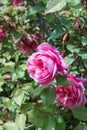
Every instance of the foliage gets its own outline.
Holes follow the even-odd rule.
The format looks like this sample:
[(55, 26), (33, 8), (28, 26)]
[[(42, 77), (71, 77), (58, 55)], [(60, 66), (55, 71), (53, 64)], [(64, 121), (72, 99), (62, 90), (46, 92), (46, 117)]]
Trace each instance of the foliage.
[[(34, 40), (33, 38), (34, 42), (38, 41), (38, 44), (40, 44), (42, 39), (46, 42), (53, 46), (60, 51), (61, 55), (64, 57), (65, 61), (68, 66), (68, 73), (74, 74), (79, 77), (87, 78), (87, 0), (25, 0), (18, 6), (14, 6), (11, 0), (0, 0), (0, 118), (0, 130), (59, 130), (87, 130), (87, 106), (82, 107), (78, 107), (71, 110), (60, 105), (55, 103), (56, 93), (55, 86), (55, 82), (51, 85), (47, 87), (46, 86), (42, 86), (31, 78), (30, 77), (26, 69), (26, 63), (29, 55), (23, 54), (20, 49), (16, 48), (19, 44), (23, 35), (30, 40), (31, 40), (30, 34), (38, 34), (42, 36)], [(70, 85), (70, 82), (68, 82), (66, 76), (58, 75), (56, 79), (58, 84), (62, 87)], [(32, 52), (28, 53), (31, 54)], [(87, 86), (86, 83), (85, 87)]]

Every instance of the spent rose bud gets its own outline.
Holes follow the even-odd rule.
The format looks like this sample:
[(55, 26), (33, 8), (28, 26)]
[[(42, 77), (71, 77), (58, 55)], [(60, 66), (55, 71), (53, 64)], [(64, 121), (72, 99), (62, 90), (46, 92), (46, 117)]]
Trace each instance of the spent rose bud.
[(5, 39), (6, 35), (6, 30), (2, 27), (0, 27), (0, 42), (1, 42)]
[(58, 71), (62, 71), (67, 68), (66, 64), (65, 64), (64, 60), (60, 54), (59, 51), (55, 50), (57, 49), (52, 46), (46, 43), (42, 43), (42, 44), (38, 46), (37, 51), (38, 52), (33, 53), (29, 58), (26, 65), (27, 69), (28, 72), (31, 78), (32, 78), (39, 83), (44, 86), (48, 86), (52, 84), (56, 77), (56, 73), (57, 75)]
[(70, 40), (70, 34), (69, 33), (65, 33), (65, 35), (64, 33), (62, 37), (64, 42), (69, 42)]
[(60, 104), (67, 108), (71, 109), (79, 106), (84, 106), (87, 102), (87, 100), (85, 96), (85, 90), (84, 85), (87, 81), (87, 79), (77, 78), (77, 77), (72, 75), (68, 75), (67, 78), (67, 79), (71, 84), (70, 86), (62, 87), (56, 86), (56, 100), (55, 98), (56, 102), (56, 103)]
[(13, 5), (15, 6), (19, 6), (20, 3), (24, 1), (22, 0), (13, 0)]
[(39, 44), (38, 45), (38, 40), (41, 41), (42, 41), (42, 36), (41, 36), (38, 34), (28, 34), (30, 38), (31, 39), (29, 39), (24, 36), (22, 36), (22, 38), (20, 40), (18, 46), (17, 44), (17, 49), (20, 50), (23, 54), (30, 55), (35, 52), (37, 47)]

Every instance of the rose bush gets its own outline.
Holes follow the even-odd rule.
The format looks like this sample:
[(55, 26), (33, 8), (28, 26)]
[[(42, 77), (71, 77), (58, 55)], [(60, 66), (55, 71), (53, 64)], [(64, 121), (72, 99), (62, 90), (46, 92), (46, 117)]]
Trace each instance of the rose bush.
[(41, 130), (86, 130), (87, 128), (87, 1), (85, 0), (21, 0), (0, 0), (0, 130)]

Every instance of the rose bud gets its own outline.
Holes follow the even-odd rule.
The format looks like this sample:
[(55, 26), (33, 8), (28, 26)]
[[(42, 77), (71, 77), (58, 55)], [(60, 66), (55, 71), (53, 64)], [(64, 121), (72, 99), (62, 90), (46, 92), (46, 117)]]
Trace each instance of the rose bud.
[(5, 113), (9, 112), (9, 109), (7, 108), (3, 108), (3, 112)]
[(13, 0), (13, 5), (15, 6), (19, 6), (19, 4), (24, 0)]
[(0, 42), (2, 42), (6, 36), (6, 30), (2, 27), (0, 27)]
[(63, 41), (65, 42), (69, 42), (70, 40), (70, 34), (68, 33), (67, 33), (63, 34), (62, 38), (63, 36)]
[(75, 24), (75, 29), (80, 29), (81, 28), (81, 24), (77, 21)]
[(33, 101), (33, 103), (36, 103), (34, 104), (38, 103), (38, 102), (37, 98), (34, 98)]

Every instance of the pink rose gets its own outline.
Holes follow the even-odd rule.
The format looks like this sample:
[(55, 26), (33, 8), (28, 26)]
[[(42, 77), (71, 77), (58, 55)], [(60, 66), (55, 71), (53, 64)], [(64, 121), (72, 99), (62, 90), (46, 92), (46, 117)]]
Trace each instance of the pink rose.
[(84, 106), (87, 102), (87, 100), (85, 96), (85, 92), (84, 83), (86, 83), (87, 81), (87, 79), (77, 78), (77, 77), (72, 75), (68, 75), (67, 78), (69, 82), (70, 80), (71, 85), (70, 86), (62, 87), (56, 86), (56, 102), (62, 105), (67, 108), (71, 109), (75, 107), (82, 106)]
[(58, 72), (59, 71), (63, 71), (66, 67), (66, 66), (62, 57), (59, 52), (60, 51), (58, 51), (53, 47), (50, 45), (46, 43), (42, 43), (44, 44), (39, 45), (37, 49), (38, 51), (30, 56), (27, 62), (27, 69), (30, 76), (32, 78), (36, 81), (40, 83), (41, 85), (48, 86), (53, 83), (53, 82), (55, 79), (56, 75)]
[(19, 4), (24, 0), (13, 0), (13, 5), (15, 6), (19, 6)]
[(5, 29), (0, 27), (0, 42), (2, 42), (6, 36), (6, 30)]

